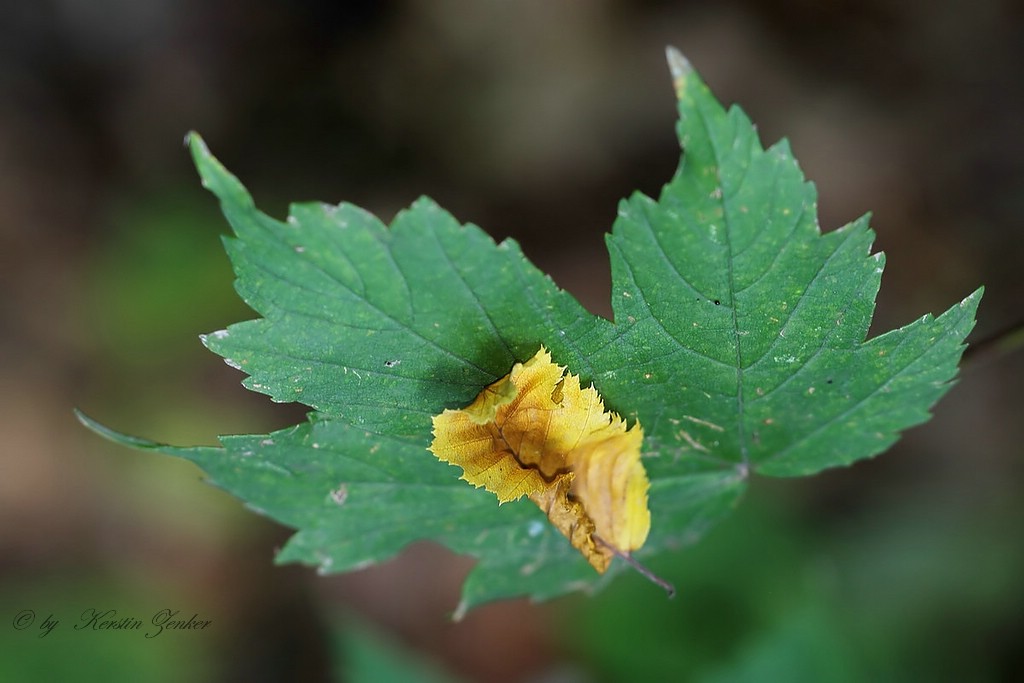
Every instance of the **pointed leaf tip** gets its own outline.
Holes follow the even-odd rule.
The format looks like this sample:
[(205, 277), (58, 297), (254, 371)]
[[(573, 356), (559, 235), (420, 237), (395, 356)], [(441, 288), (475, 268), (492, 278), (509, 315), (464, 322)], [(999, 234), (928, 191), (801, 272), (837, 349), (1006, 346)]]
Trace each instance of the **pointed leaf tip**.
[(230, 201), (245, 209), (253, 209), (255, 205), (249, 193), (238, 179), (223, 166), (220, 162), (210, 151), (207, 145), (199, 133), (192, 131), (186, 135), (186, 141), (203, 186), (214, 194), (224, 203)]
[(201, 135), (197, 131), (191, 130), (184, 136), (184, 144), (186, 148), (193, 152), (193, 154), (200, 153), (207, 155), (209, 155), (209, 151)]
[(79, 408), (74, 408), (74, 414), (81, 424), (96, 434), (108, 440), (121, 445), (133, 448), (142, 449), (159, 449), (163, 445), (152, 441), (138, 437), (123, 434), (107, 427), (87, 416)]
[(666, 46), (666, 57), (670, 70), (677, 95), (681, 97), (685, 80), (688, 75), (693, 72), (693, 67), (689, 61), (679, 50), (672, 46)]

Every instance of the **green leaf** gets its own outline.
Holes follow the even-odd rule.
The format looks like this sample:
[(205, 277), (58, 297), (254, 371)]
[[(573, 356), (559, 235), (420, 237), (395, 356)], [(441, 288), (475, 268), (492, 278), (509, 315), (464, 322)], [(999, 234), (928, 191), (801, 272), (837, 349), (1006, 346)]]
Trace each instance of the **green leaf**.
[(681, 54), (669, 52), (679, 103), (679, 136), (684, 152), (679, 169), (657, 202), (638, 193), (623, 203), (608, 243), (613, 269), (613, 309), (621, 340), (592, 359), (593, 366), (609, 368), (595, 378), (606, 398), (639, 414), (655, 450), (733, 462), (769, 476), (805, 475), (880, 453), (896, 440), (898, 431), (928, 420), (928, 410), (949, 387), (981, 296), (981, 289), (937, 319), (930, 316), (864, 343), (884, 265), (883, 254), (869, 254), (874, 237), (865, 217), (823, 236), (817, 222), (815, 189), (804, 178), (785, 140), (764, 151), (749, 120), (738, 107), (725, 112)]
[(428, 452), (432, 415), (469, 404), (483, 388), (546, 345), (555, 361), (596, 386), (609, 408), (643, 423), (653, 529), (638, 558), (693, 542), (737, 504), (751, 472), (779, 476), (807, 474), (877, 454), (897, 440), (899, 431), (924, 421), (931, 406), (949, 387), (979, 300), (980, 290), (949, 310), (865, 342), (883, 267), (865, 218), (825, 235), (817, 226), (814, 188), (805, 181), (785, 142), (764, 150), (743, 112), (722, 108), (680, 54), (669, 51), (679, 102), (682, 164), (657, 201), (638, 193), (622, 203), (608, 245), (612, 265), (614, 322), (595, 317), (526, 260), (513, 240), (496, 244), (476, 226), (463, 226), (428, 199), (420, 199), (387, 226), (354, 205), (296, 204), (282, 223), (258, 211), (245, 189), (192, 134), (191, 149), (204, 184), (217, 196), (236, 236), (224, 239), (237, 276), (236, 290), (260, 317), (202, 337), (208, 347), (248, 375), (244, 385), (277, 401), (298, 401), (315, 409), (307, 422), (273, 434), (223, 437), (222, 448), (181, 448), (120, 436), (83, 417), (87, 425), (122, 443), (191, 459), (206, 470), (212, 480), (260, 512), (298, 530), (276, 559), (316, 564), (322, 572), (345, 571), (387, 559), (413, 540), (432, 539), (480, 560), (466, 582), (458, 613), (487, 600), (521, 594), (541, 599), (607, 582), (622, 566), (599, 577), (532, 503), (498, 504), (491, 494), (472, 488)]
[(516, 360), (531, 356), (544, 342), (578, 373), (587, 369), (586, 359), (593, 349), (612, 340), (612, 325), (593, 316), (526, 260), (515, 241), (507, 240), (497, 245), (476, 226), (462, 226), (426, 197), (398, 215), (389, 229), (368, 212), (351, 205), (293, 204), (287, 221), (279, 222), (258, 211), (243, 186), (212, 157), (199, 136), (191, 136), (191, 149), (205, 186), (216, 194), (237, 237), (224, 240), (238, 277), (236, 287), (240, 295), (263, 318), (233, 325), (203, 337), (205, 345), (250, 375), (244, 385), (282, 402), (297, 401), (356, 425), (384, 433), (416, 437), (426, 444), (431, 416), (447, 406), (466, 404), (487, 384), (506, 374)]

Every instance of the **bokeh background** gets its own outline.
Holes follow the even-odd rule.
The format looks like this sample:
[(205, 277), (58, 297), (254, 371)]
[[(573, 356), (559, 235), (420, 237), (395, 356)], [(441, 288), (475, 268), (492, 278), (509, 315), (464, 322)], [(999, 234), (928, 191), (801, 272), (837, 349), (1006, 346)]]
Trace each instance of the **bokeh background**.
[[(214, 443), (217, 433), (272, 431), (301, 419), (301, 407), (276, 405), (239, 387), (240, 375), (201, 347), (196, 335), (251, 316), (234, 294), (219, 237), (226, 229), (214, 201), (200, 187), (180, 140), (195, 128), (270, 214), (282, 217), (290, 200), (353, 201), (386, 219), (422, 193), (498, 238), (514, 236), (533, 260), (595, 312), (608, 314), (609, 274), (602, 241), (621, 199), (636, 189), (655, 195), (678, 163), (673, 95), (663, 53), (669, 43), (684, 51), (722, 101), (742, 103), (768, 144), (786, 135), (807, 175), (819, 185), (822, 226), (830, 230), (869, 210), (888, 261), (875, 325), (880, 331), (945, 308), (986, 284), (975, 341), (1019, 321), (1024, 310), (1024, 125), (1024, 11), (1010, 0), (622, 2), (116, 0), (3, 2), (0, 16), (0, 680), (201, 681), (367, 680), (560, 681), (1012, 681), (1024, 668), (1024, 470), (1024, 353), (981, 346), (929, 424), (912, 431), (884, 457), (801, 481), (755, 480), (740, 510), (699, 544), (654, 563), (681, 591), (673, 602), (638, 576), (623, 576), (606, 592), (535, 605), (516, 600), (479, 609), (457, 624), (448, 619), (471, 561), (429, 544), (416, 544), (392, 562), (345, 576), (318, 577), (311, 569), (271, 564), (288, 533), (214, 488), (190, 464), (105, 443), (74, 421), (73, 405), (117, 429), (179, 444)], [(145, 638), (137, 631), (74, 631), (87, 608), (145, 620), (162, 608), (213, 621), (209, 629)], [(29, 630), (15, 629), (16, 616), (31, 608), (37, 616)], [(44, 638), (38, 626), (49, 616), (61, 623)]]

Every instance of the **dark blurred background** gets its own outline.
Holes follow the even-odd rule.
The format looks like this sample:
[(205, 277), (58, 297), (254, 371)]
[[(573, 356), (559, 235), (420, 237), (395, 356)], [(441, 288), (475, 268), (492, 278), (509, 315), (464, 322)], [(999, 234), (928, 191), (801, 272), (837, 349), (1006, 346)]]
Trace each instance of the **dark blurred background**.
[[(672, 602), (637, 576), (625, 576), (596, 598), (570, 597), (537, 607), (517, 600), (481, 608), (456, 625), (448, 619), (470, 561), (428, 544), (416, 544), (395, 561), (346, 576), (317, 577), (311, 569), (270, 564), (289, 533), (211, 487), (189, 463), (118, 448), (85, 431), (71, 416), (74, 405), (115, 428), (168, 442), (213, 444), (218, 433), (271, 431), (302, 419), (302, 407), (276, 405), (239, 387), (240, 375), (202, 348), (196, 336), (251, 315), (231, 291), (232, 275), (218, 238), (227, 229), (212, 198), (201, 189), (181, 140), (195, 128), (270, 214), (281, 217), (290, 200), (353, 201), (387, 219), (420, 194), (431, 195), (460, 219), (519, 240), (530, 257), (594, 312), (608, 314), (609, 273), (602, 240), (620, 200), (636, 189), (655, 195), (678, 163), (673, 95), (663, 52), (669, 43), (684, 51), (723, 103), (740, 102), (768, 145), (784, 135), (820, 193), (821, 224), (829, 231), (869, 210), (888, 263), (875, 324), (880, 331), (945, 308), (986, 284), (975, 341), (997, 332), (1024, 315), (1024, 126), (1024, 11), (1010, 0), (629, 2), (367, 2), (199, 0), (53, 0), (0, 7), (0, 426), (0, 679), (199, 681), (364, 680), (609, 681), (821, 681), (1014, 680), (1024, 666), (1023, 353), (989, 348), (974, 356), (930, 423), (911, 432), (884, 457), (805, 480), (756, 480), (740, 511), (699, 545), (655, 563), (681, 590)], [(74, 631), (87, 608), (144, 619), (165, 608), (213, 621), (209, 629), (145, 638), (137, 631)], [(23, 632), (14, 622), (28, 608), (37, 620)], [(47, 636), (38, 628), (48, 614), (61, 623)]]

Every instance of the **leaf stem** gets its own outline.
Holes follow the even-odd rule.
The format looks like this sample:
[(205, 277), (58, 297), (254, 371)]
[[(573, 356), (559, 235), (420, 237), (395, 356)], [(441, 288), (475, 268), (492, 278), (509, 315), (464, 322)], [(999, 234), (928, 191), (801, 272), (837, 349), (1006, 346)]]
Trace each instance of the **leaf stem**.
[(1016, 351), (1024, 347), (1024, 319), (1020, 319), (1000, 329), (988, 336), (978, 341), (970, 343), (963, 355), (963, 365), (976, 362), (984, 358), (997, 356)]
[(676, 592), (675, 587), (671, 583), (655, 574), (648, 568), (635, 559), (631, 554), (622, 551), (609, 543), (595, 533), (592, 537), (600, 544), (612, 552), (612, 553), (626, 562), (639, 573), (653, 583), (659, 586), (666, 591), (668, 598), (673, 598)]

